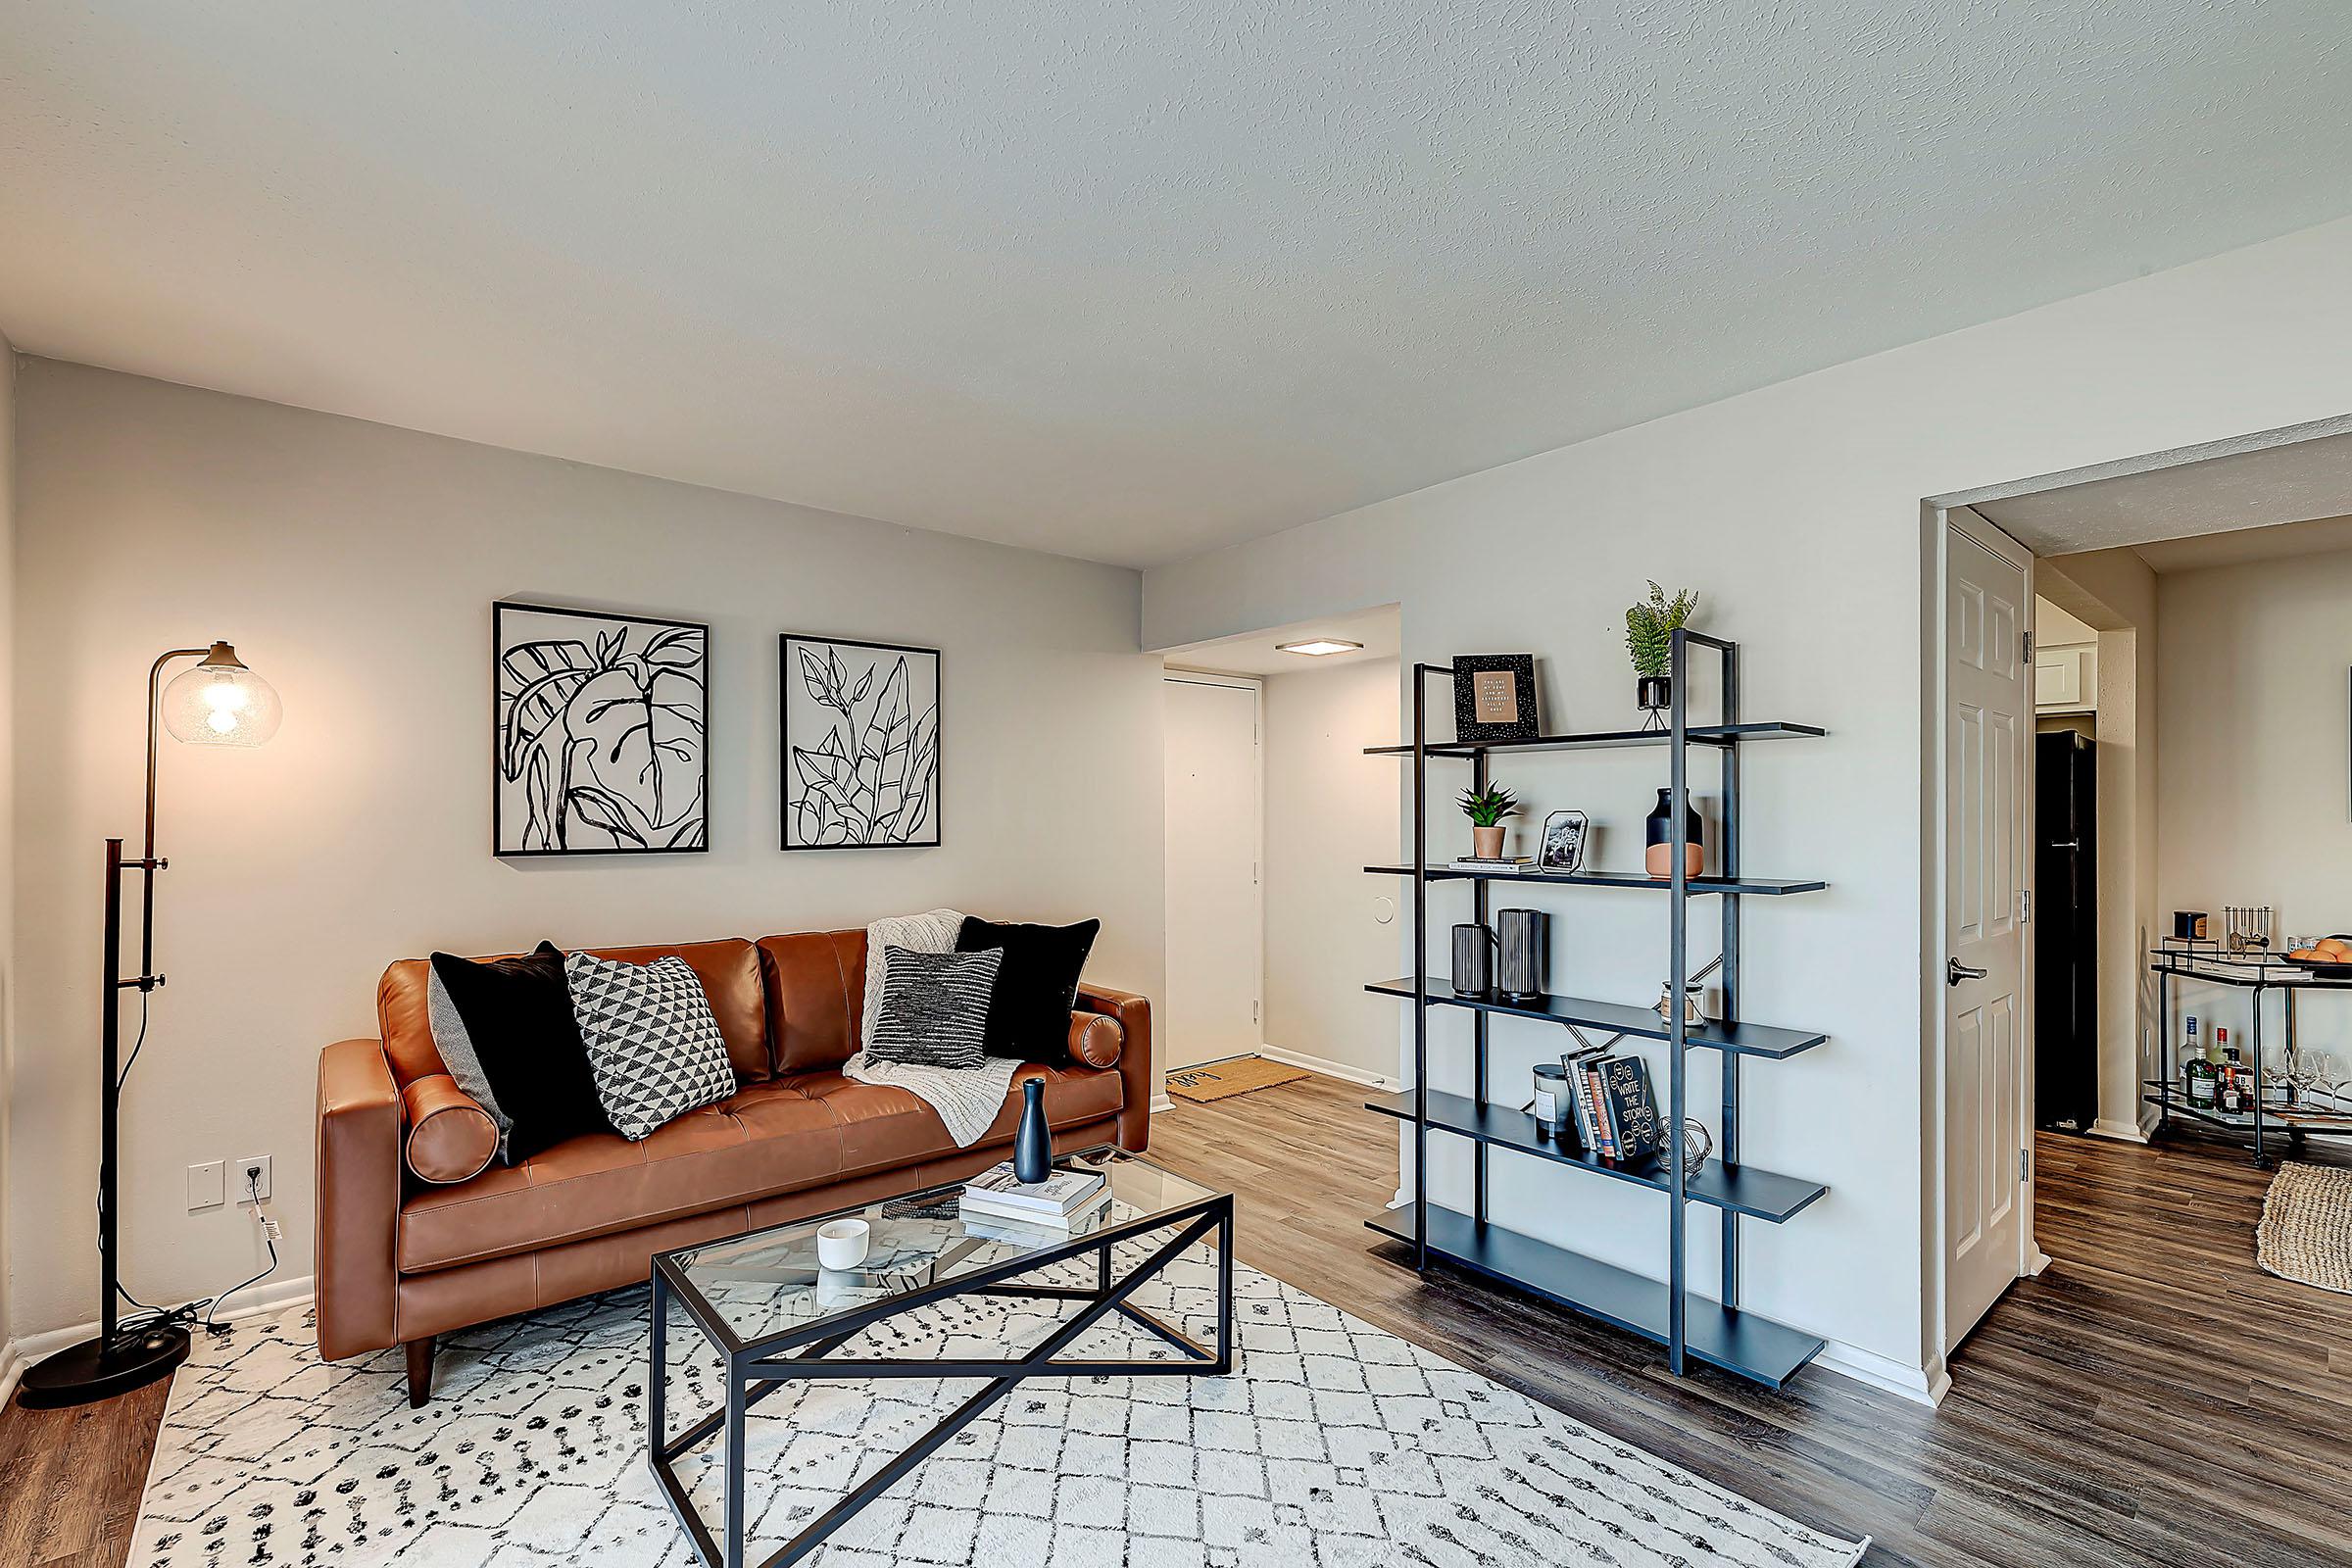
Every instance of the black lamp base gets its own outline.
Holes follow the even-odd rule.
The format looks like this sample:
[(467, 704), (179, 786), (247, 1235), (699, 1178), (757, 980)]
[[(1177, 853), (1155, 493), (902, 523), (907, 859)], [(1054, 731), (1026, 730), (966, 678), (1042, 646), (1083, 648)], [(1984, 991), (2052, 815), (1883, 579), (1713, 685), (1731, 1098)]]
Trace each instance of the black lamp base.
[(98, 1339), (87, 1340), (57, 1352), (25, 1370), (19, 1387), (18, 1403), (28, 1409), (63, 1408), (106, 1399), (168, 1376), (190, 1355), (190, 1332), (179, 1324), (159, 1324), (120, 1337), (111, 1344)]

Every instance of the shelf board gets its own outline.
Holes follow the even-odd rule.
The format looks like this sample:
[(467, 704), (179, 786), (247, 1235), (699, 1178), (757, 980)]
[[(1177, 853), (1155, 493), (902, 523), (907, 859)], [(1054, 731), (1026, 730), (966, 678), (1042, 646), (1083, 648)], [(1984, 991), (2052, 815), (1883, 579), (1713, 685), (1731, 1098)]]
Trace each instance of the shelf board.
[[(2292, 1109), (2272, 1104), (2264, 1107), (2263, 1120), (2265, 1134), (2284, 1135), (2295, 1132), (2352, 1135), (2352, 1111), (2340, 1113)], [(2230, 1130), (2251, 1133), (2255, 1125), (2253, 1113), (2201, 1108), (2187, 1103), (2184, 1098), (2158, 1093), (2142, 1095), (2143, 1102), (2163, 1108), (2170, 1115)], [(2146, 1080), (2152, 1088), (2158, 1081)]]
[[(1668, 1338), (1669, 1285), (1494, 1226), (1478, 1227), (1469, 1216), (1433, 1204), (1426, 1210), (1431, 1252), (1467, 1269), (1661, 1344)], [(1687, 1292), (1685, 1349), (1693, 1358), (1779, 1389), (1823, 1349), (1823, 1340)], [(1411, 1245), (1412, 1213), (1408, 1208), (1376, 1214), (1365, 1223), (1378, 1234)]]
[[(1528, 1112), (1492, 1104), (1483, 1107), (1467, 1097), (1432, 1092), (1427, 1096), (1428, 1125), (1481, 1142), (1663, 1192), (1672, 1186), (1668, 1164), (1660, 1157), (1631, 1162), (1613, 1162), (1563, 1141), (1541, 1135), (1537, 1119)], [(1745, 1165), (1732, 1166), (1712, 1158), (1686, 1179), (1687, 1199), (1774, 1223), (1783, 1222), (1824, 1195), (1827, 1187)], [(1407, 1091), (1368, 1100), (1366, 1108), (1410, 1122), (1414, 1115), (1414, 1094)]]
[[(1454, 869), (1434, 863), (1426, 873), (1430, 881), (1460, 880), (1486, 880), (1534, 885), (1565, 885), (1669, 891), (1672, 883), (1641, 873), (1592, 871), (1572, 873), (1534, 870), (1510, 872)], [(1705, 877), (1689, 879), (1688, 887), (1690, 894), (1741, 894), (1776, 896), (1821, 891), (1828, 883), (1819, 879), (1788, 880), (1741, 876), (1737, 878)], [(1376, 864), (1363, 867), (1369, 873), (1411, 877), (1415, 870), (1410, 864)]]
[[(1527, 1001), (1511, 1001), (1498, 995), (1463, 996), (1453, 993), (1443, 979), (1433, 979), (1423, 993), (1430, 1004), (1619, 1032), (1659, 1041), (1670, 1038), (1667, 1024), (1654, 1009), (1572, 997), (1544, 995)], [(1688, 1046), (1778, 1059), (1788, 1057), (1822, 1044), (1827, 1037), (1819, 1033), (1740, 1022), (1712, 1020), (1689, 1028)], [(1367, 991), (1411, 1000), (1414, 988), (1409, 976), (1368, 984)]]
[[(1480, 743), (1443, 742), (1426, 745), (1426, 756), (1468, 759), (1482, 754), (1604, 749), (1667, 745), (1671, 738), (1667, 732), (1654, 730), (1624, 730), (1562, 734)], [(1822, 727), (1775, 721), (1690, 726), (1685, 733), (1690, 744), (1727, 748), (1743, 741), (1821, 737), (1827, 733)], [(1410, 757), (1414, 749), (1408, 743), (1365, 748), (1365, 755)]]

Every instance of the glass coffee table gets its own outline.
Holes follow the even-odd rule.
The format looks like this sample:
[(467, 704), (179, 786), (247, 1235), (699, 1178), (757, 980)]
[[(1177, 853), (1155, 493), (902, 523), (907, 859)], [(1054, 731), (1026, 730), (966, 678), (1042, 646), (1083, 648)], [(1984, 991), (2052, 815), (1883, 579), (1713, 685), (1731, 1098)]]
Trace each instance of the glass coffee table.
[[(869, 1474), (761, 1564), (773, 1568), (798, 1561), (1026, 1378), (1227, 1374), (1233, 1370), (1233, 1198), (1117, 1149), (1102, 1148), (1056, 1158), (1056, 1169), (1101, 1172), (1109, 1183), (1111, 1201), (1068, 1231), (980, 1221), (967, 1225), (957, 1212), (961, 1183), (757, 1231), (741, 1238), (659, 1254), (654, 1258), (648, 1422), (650, 1466), (701, 1557), (711, 1568), (744, 1568), (746, 1415), (772, 1392), (798, 1380), (987, 1379), (983, 1387), (907, 1448)], [(1030, 1349), (1009, 1360), (878, 1358), (842, 1348), (875, 1323), (950, 1298), (970, 1295), (1067, 1300), (1078, 1307)], [(1216, 1334), (1211, 1348), (1133, 1303), (1131, 1297), (1184, 1252), (1213, 1238), (1216, 1263)], [(724, 1404), (669, 1437), (665, 1409), (666, 1343), (673, 1302), (723, 1362)], [(1177, 1356), (1133, 1360), (1074, 1359), (1063, 1354), (1091, 1329), (1115, 1313), (1175, 1348)], [(676, 1460), (714, 1436), (723, 1436), (721, 1521), (714, 1535), (672, 1466)], [(817, 1228), (849, 1217), (870, 1226), (867, 1256), (856, 1270), (823, 1270), (817, 1262)], [(1024, 1282), (1023, 1277), (1091, 1254), (1096, 1259), (1092, 1286)]]

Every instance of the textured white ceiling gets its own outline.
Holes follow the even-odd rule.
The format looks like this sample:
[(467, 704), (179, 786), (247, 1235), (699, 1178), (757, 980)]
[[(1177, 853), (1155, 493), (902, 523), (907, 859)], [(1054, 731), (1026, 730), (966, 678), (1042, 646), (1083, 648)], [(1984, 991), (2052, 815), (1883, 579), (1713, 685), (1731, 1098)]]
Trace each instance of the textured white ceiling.
[[(2051, 556), (2124, 546), (2135, 547), (2340, 516), (2352, 512), (2352, 434), (2334, 434), (2237, 451), (1974, 504), (1974, 508), (2038, 555)], [(2229, 557), (2228, 549), (2216, 546), (2203, 551), (2140, 552), (2161, 571), (2159, 561), (2185, 562), (2204, 556), (2210, 564)], [(2247, 547), (2263, 553), (2278, 553), (2276, 541)]]
[(1861, 355), (2343, 215), (2352, 208), (2351, 11), (2341, 0), (1686, 0), (1686, 4), (996, 0), (796, 5), (538, 0), (484, 5), (27, 0), (0, 13), (0, 323), (24, 350), (931, 527), (1134, 564), (1168, 561)]
[[(1238, 674), (1270, 675), (1305, 672), (1347, 664), (1399, 657), (1401, 645), (1399, 607), (1392, 604), (1295, 623), (1256, 632), (1165, 650), (1165, 662), (1173, 667)], [(1360, 649), (1332, 655), (1310, 656), (1282, 652), (1279, 645), (1325, 637), (1360, 643)]]

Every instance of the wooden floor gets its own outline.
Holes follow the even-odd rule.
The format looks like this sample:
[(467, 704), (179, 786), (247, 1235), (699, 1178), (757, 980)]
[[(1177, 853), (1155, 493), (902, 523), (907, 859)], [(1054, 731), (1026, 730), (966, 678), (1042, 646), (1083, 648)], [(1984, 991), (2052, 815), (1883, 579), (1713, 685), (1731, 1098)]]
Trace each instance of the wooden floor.
[[(1241, 1259), (1731, 1489), (1831, 1533), (1876, 1538), (1868, 1563), (2021, 1568), (2098, 1563), (2169, 1568), (2352, 1564), (2352, 1299), (2268, 1277), (2252, 1266), (2252, 1232), (2267, 1179), (2230, 1147), (2188, 1142), (2148, 1149), (2048, 1134), (2039, 1138), (2039, 1237), (2054, 1265), (2012, 1290), (1957, 1356), (1951, 1395), (1933, 1411), (1813, 1368), (1779, 1395), (1705, 1368), (1677, 1381), (1650, 1344), (1439, 1271), (1419, 1279), (1360, 1224), (1396, 1188), (1394, 1140), (1360, 1110), (1362, 1091), (1320, 1077), (1155, 1117), (1154, 1153), (1238, 1192)], [(161, 1385), (108, 1404), (68, 1412), (0, 1411), (0, 1564), (10, 1568), (114, 1568), (122, 1561), (164, 1393)]]

